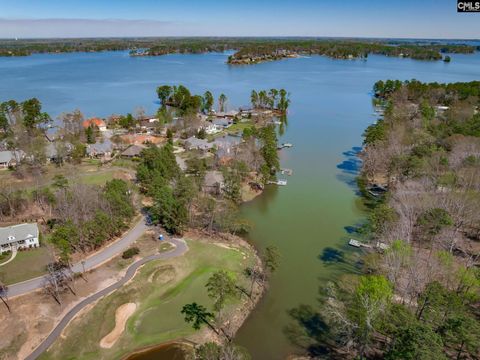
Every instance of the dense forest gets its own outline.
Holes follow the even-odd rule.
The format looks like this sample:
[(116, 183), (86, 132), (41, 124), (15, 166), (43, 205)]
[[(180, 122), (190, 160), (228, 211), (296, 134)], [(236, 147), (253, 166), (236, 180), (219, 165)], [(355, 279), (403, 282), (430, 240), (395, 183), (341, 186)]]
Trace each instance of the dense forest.
[[(369, 210), (368, 222), (357, 229), (359, 237), (363, 234), (371, 246), (356, 264), (361, 271), (361, 275), (348, 275), (322, 289), (319, 310), (308, 306), (301, 306), (289, 312), (294, 322), (286, 331), (293, 342), (315, 356), (328, 354), (332, 358), (441, 359), (478, 359), (480, 348), (480, 225), (480, 82), (444, 84), (386, 80), (377, 82), (374, 88), (376, 105), (384, 109), (383, 118), (366, 129), (362, 158), (363, 162), (359, 183), (365, 204)], [(347, 262), (339, 251), (337, 258), (339, 262)]]
[(26, 56), (35, 53), (92, 52), (122, 50), (130, 50), (131, 56), (156, 56), (174, 53), (194, 53), (215, 52), (229, 50), (236, 50), (235, 54), (230, 57), (228, 62), (232, 64), (243, 64), (278, 59), (291, 56), (317, 54), (341, 59), (354, 58), (365, 58), (370, 54), (379, 54), (389, 56), (399, 56), (422, 60), (439, 60), (443, 58), (442, 53), (473, 53), (477, 48), (466, 44), (440, 44), (436, 43), (422, 44), (399, 42), (391, 43), (386, 40), (325, 39), (319, 38), (109, 38), (102, 39), (72, 39), (4, 40), (0, 41), (0, 56)]

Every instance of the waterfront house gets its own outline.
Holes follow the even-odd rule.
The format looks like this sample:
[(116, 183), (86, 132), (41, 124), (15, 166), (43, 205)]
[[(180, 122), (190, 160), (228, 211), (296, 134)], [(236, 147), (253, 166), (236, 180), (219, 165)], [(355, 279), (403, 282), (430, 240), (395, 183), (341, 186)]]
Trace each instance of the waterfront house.
[(39, 232), (38, 227), (36, 223), (25, 223), (12, 226), (0, 228), (0, 254), (8, 251), (12, 251), (15, 249), (21, 249), (34, 248), (39, 247)]
[(240, 114), (240, 112), (236, 110), (231, 110), (227, 112), (218, 112), (214, 115), (217, 115), (215, 116), (221, 118), (225, 117), (232, 118), (232, 119), (236, 117)]
[(11, 166), (16, 166), (25, 156), (24, 152), (20, 150), (21, 151), (12, 151), (6, 150), (8, 151), (0, 151), (0, 168), (7, 168)]
[(86, 129), (91, 126), (98, 127), (99, 130), (103, 132), (108, 130), (107, 129), (105, 122), (102, 119), (98, 118), (92, 118), (85, 120), (82, 124), (82, 126)]

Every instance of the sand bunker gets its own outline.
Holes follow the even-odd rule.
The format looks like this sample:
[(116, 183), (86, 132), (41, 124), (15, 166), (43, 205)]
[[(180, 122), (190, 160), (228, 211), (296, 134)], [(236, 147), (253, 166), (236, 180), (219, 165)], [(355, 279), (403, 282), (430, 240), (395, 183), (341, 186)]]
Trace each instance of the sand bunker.
[(133, 314), (137, 307), (135, 303), (126, 303), (117, 308), (115, 316), (115, 327), (111, 332), (101, 339), (100, 344), (101, 348), (111, 348), (118, 339), (122, 334), (125, 328), (126, 323), (129, 317)]

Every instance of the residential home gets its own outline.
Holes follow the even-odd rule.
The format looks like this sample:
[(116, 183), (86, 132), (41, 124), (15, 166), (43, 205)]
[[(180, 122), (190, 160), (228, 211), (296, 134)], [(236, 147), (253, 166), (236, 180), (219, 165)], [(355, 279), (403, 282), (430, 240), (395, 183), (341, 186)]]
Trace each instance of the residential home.
[(232, 118), (232, 119), (236, 117), (240, 114), (240, 112), (236, 110), (231, 110), (227, 112), (217, 112), (215, 115), (220, 118), (225, 117)]
[(48, 162), (56, 162), (60, 161), (60, 163), (63, 159), (59, 156), (59, 151), (58, 151), (60, 147), (64, 147), (64, 153), (63, 155), (61, 150), (61, 156), (68, 156), (72, 150), (73, 149), (73, 145), (67, 142), (63, 143), (55, 142), (48, 142), (45, 148), (45, 152), (46, 156)]
[(99, 130), (103, 132), (103, 131), (107, 131), (107, 128), (105, 123), (102, 119), (98, 118), (92, 118), (85, 120), (82, 124), (82, 125), (85, 129), (91, 126), (99, 127), (98, 128)]
[(210, 123), (205, 127), (204, 128), (206, 133), (210, 135), (216, 134), (217, 133), (221, 131), (221, 128), (215, 124), (211, 123)]
[(36, 223), (25, 223), (8, 227), (4, 227), (0, 228), (0, 254), (8, 251), (12, 251), (15, 249), (21, 249), (34, 248), (39, 247), (39, 232), (38, 227)]
[(158, 125), (158, 119), (143, 119), (145, 120), (141, 120), (137, 126), (139, 128), (143, 131), (150, 133), (154, 132), (157, 129)]
[(7, 168), (11, 166), (15, 166), (25, 157), (25, 153), (22, 151), (12, 151), (6, 150), (8, 151), (0, 151), (0, 168)]
[(207, 151), (213, 148), (215, 144), (208, 142), (209, 141), (203, 139), (199, 139), (194, 136), (190, 137), (190, 138), (186, 139), (184, 143), (186, 150), (198, 150)]
[(86, 152), (89, 157), (94, 158), (99, 158), (110, 159), (113, 151), (113, 144), (110, 140), (106, 139), (102, 142), (97, 142), (94, 144), (88, 144), (87, 147)]
[(214, 119), (212, 122), (212, 124), (218, 127), (218, 128), (225, 129), (230, 127), (233, 123), (234, 122), (230, 119), (226, 118), (217, 118), (219, 119)]
[(121, 154), (122, 157), (130, 158), (139, 157), (141, 153), (146, 147), (142, 145), (132, 145), (124, 151)]

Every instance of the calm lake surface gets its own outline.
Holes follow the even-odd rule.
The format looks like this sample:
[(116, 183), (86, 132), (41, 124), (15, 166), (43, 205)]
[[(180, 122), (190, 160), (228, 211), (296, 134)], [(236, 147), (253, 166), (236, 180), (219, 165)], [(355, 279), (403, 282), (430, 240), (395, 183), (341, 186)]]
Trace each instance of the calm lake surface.
[(294, 350), (282, 330), (290, 321), (286, 311), (301, 304), (315, 304), (319, 288), (342, 271), (339, 267), (328, 265), (319, 258), (327, 247), (347, 252), (348, 227), (360, 223), (363, 215), (355, 194), (354, 177), (358, 163), (354, 154), (362, 142), (361, 133), (373, 121), (370, 91), (375, 81), (382, 79), (413, 79), (444, 82), (480, 80), (480, 54), (468, 55), (451, 55), (452, 63), (418, 61), (370, 55), (367, 61), (334, 60), (323, 57), (301, 58), (241, 67), (229, 67), (225, 63), (228, 54), (172, 55), (161, 57), (130, 58), (126, 52), (111, 53), (40, 55), (22, 58), (0, 58), (0, 100), (23, 100), (30, 97), (38, 97), (52, 116), (78, 108), (87, 116), (107, 116), (113, 113), (133, 112), (138, 105), (153, 113), (157, 107), (155, 89), (160, 84), (184, 84), (197, 94), (209, 89), (217, 96), (222, 92), (228, 96), (230, 108), (248, 104), (250, 91), (254, 89), (286, 88), (291, 94), (292, 103), (288, 119), (288, 126), (280, 141), (291, 142), (295, 147), (281, 151), (282, 166), (293, 169), (294, 173), (288, 180), (287, 186), (277, 188), (271, 187), (261, 196), (243, 207), (243, 212), (256, 225), (249, 239), (260, 248), (270, 245), (278, 246), (282, 254), (281, 268), (274, 276), (268, 293), (238, 334), (236, 341), (249, 349), (255, 359), (281, 359)]

